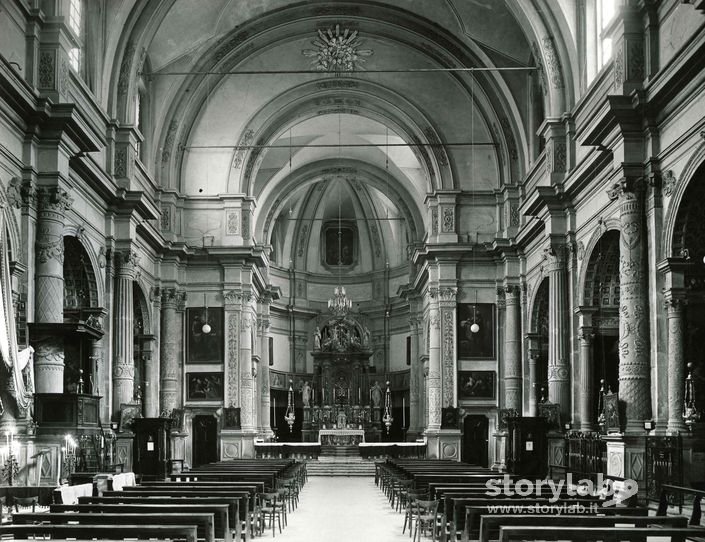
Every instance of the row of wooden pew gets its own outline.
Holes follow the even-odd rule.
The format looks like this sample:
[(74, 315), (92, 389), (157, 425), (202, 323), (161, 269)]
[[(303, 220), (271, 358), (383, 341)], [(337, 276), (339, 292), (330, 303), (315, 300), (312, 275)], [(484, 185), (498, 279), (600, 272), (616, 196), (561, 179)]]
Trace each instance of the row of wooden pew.
[(77, 498), (77, 504), (51, 504), (47, 513), (16, 513), (12, 515), (12, 524), (0, 526), (0, 538), (25, 539), (33, 537), (49, 537), (53, 540), (74, 539), (118, 540), (131, 539), (181, 540), (185, 542), (246, 541), (262, 533), (268, 513), (272, 530), (278, 518), (281, 533), (281, 521), (298, 506), (298, 495), (306, 480), (305, 463), (297, 463), (291, 460), (259, 460), (224, 461), (180, 474), (163, 481), (144, 481), (138, 485), (105, 491), (100, 495), (85, 495)]
[[(591, 494), (567, 486), (565, 479), (561, 487), (553, 485), (553, 490), (546, 485), (540, 493), (528, 491), (531, 481), (523, 481), (517, 487), (518, 477), (505, 475), (479, 467), (461, 463), (435, 460), (398, 460), (376, 463), (376, 483), (385, 494), (394, 508), (404, 515), (403, 532), (409, 527), (409, 534), (416, 540), (426, 533), (431, 539), (440, 541), (541, 540), (605, 540), (644, 541), (646, 536), (658, 536), (660, 540), (681, 540), (705, 536), (705, 529), (697, 525), (688, 526), (688, 519), (680, 516), (650, 515), (648, 507), (636, 505), (635, 500), (623, 503), (608, 503), (598, 490)], [(524, 489), (517, 494), (516, 488)]]

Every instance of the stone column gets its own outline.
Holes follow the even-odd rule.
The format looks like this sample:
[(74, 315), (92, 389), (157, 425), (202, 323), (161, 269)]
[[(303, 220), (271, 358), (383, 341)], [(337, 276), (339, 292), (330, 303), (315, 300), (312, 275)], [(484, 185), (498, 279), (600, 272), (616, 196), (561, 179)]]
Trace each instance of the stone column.
[(594, 335), (591, 327), (581, 327), (579, 333), (580, 350), (579, 354), (580, 364), (580, 430), (586, 432), (595, 430), (595, 425), (594, 421), (597, 415), (593, 410), (594, 395), (593, 382), (594, 365), (593, 360), (593, 345)]
[[(63, 237), (66, 211), (71, 207), (72, 200), (63, 189), (56, 187), (43, 187), (38, 190), (38, 215), (35, 250), (36, 267), (35, 272), (35, 319), (36, 323), (63, 324), (64, 294), (63, 261), (64, 250)], [(36, 393), (63, 393), (64, 389), (63, 382), (64, 364), (63, 337), (59, 335), (45, 334), (35, 343), (35, 361)]]
[(667, 432), (671, 433), (686, 432), (686, 426), (683, 418), (684, 400), (684, 375), (686, 362), (684, 351), (685, 334), (684, 329), (685, 325), (684, 310), (686, 300), (673, 296), (671, 292), (666, 293), (666, 302), (668, 329), (668, 417)]
[(520, 331), (521, 322), (520, 307), (520, 291), (518, 286), (508, 285), (505, 289), (505, 348), (503, 368), (503, 373), (505, 393), (505, 408), (510, 408), (522, 413), (522, 383)]
[(117, 270), (115, 293), (115, 301), (113, 306), (115, 327), (114, 332), (113, 396), (113, 411), (118, 413), (121, 404), (132, 402), (134, 393), (134, 352), (133, 283), (139, 260), (138, 254), (134, 250), (129, 249), (116, 252), (115, 259)]
[(428, 393), (427, 397), (428, 413), (428, 422), (427, 431), (439, 431), (441, 424), (442, 406), (441, 383), (441, 312), (438, 307), (437, 298), (432, 298), (431, 302), (430, 317), (430, 338), (429, 361), (427, 381)]
[(146, 417), (158, 417), (160, 413), (159, 395), (160, 387), (160, 344), (159, 339), (161, 336), (160, 328), (161, 318), (155, 315), (161, 315), (161, 292), (159, 288), (152, 288), (150, 291), (150, 300), (152, 304), (152, 313), (156, 316), (152, 319), (150, 344), (149, 358), (145, 373), (144, 410)]
[(169, 415), (173, 409), (178, 407), (180, 403), (178, 395), (179, 383), (179, 345), (182, 331), (178, 324), (177, 307), (185, 298), (185, 292), (172, 288), (162, 288), (161, 293), (161, 337), (160, 360), (160, 387), (159, 392), (160, 414)]
[(243, 303), (241, 317), (240, 340), (239, 359), (240, 357), (240, 402), (242, 430), (247, 431), (254, 432), (256, 422), (253, 404), (254, 398), (252, 360), (252, 328), (254, 324), (254, 317), (251, 305), (251, 294), (243, 294)]
[(571, 398), (568, 357), (568, 342), (567, 331), (570, 323), (568, 309), (568, 285), (566, 269), (566, 244), (556, 243), (546, 250), (544, 256), (547, 262), (547, 268), (549, 279), (549, 338), (548, 397), (550, 402), (560, 404), (561, 423), (570, 422), (571, 412)]
[(270, 355), (269, 348), (270, 329), (271, 325), (270, 318), (270, 308), (272, 300), (272, 296), (270, 292), (265, 292), (260, 301), (260, 315), (259, 326), (261, 346), (261, 356), (258, 373), (260, 388), (260, 429), (263, 434), (264, 438), (271, 438), (273, 432), (271, 428), (270, 415), (270, 378), (269, 359)]
[(651, 407), (648, 306), (648, 287), (645, 269), (645, 253), (643, 229), (643, 197), (642, 182), (630, 177), (617, 183), (609, 192), (611, 199), (618, 199), (620, 207), (620, 293), (619, 348), (620, 357), (619, 374), (619, 399), (626, 404), (626, 433), (643, 433), (643, 421), (651, 419)]
[(409, 424), (408, 435), (414, 436), (420, 433), (423, 429), (422, 412), (419, 407), (420, 368), (420, 357), (419, 346), (420, 334), (422, 327), (422, 320), (416, 317), (411, 317), (409, 320), (411, 337), (410, 360), (410, 378), (409, 413)]

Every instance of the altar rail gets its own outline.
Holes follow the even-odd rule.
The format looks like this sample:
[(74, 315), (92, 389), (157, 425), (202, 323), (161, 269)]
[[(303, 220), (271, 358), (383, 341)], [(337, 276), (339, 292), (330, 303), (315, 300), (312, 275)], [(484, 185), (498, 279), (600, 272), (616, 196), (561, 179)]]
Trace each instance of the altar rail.
[(255, 443), (256, 458), (284, 458), (307, 459), (318, 459), (320, 453), (321, 447), (320, 443)]
[[(361, 443), (357, 445), (360, 456), (364, 459), (385, 458), (426, 458), (426, 443), (397, 442), (395, 443)], [(283, 458), (306, 459), (318, 459), (322, 446), (318, 443), (255, 443), (256, 458)]]

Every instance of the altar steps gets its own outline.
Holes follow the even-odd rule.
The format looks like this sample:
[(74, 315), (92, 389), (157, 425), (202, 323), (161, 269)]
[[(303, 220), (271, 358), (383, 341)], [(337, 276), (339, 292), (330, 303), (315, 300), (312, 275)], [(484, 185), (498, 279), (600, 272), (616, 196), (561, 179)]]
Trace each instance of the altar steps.
[(360, 456), (359, 451), (357, 446), (344, 446), (326, 445), (322, 445), (320, 455), (323, 457), (330, 457), (337, 458), (352, 457), (359, 458)]
[(346, 459), (335, 460), (330, 458), (319, 458), (319, 461), (313, 460), (307, 461), (306, 467), (308, 476), (366, 476), (373, 477), (375, 473), (375, 463), (370, 461), (365, 461), (359, 458), (355, 459), (350, 458)]

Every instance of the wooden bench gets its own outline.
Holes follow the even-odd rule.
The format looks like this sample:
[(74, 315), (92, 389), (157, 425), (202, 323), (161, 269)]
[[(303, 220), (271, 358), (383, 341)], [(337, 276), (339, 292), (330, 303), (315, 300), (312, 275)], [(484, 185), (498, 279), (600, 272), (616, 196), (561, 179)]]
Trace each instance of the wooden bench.
[(224, 542), (232, 541), (232, 530), (229, 519), (229, 505), (211, 503), (205, 504), (184, 504), (180, 503), (162, 504), (132, 504), (123, 503), (119, 504), (86, 504), (64, 505), (60, 504), (50, 505), (49, 513), (63, 513), (72, 516), (76, 513), (81, 514), (102, 514), (145, 515), (177, 514), (188, 518), (204, 514), (211, 516), (215, 538), (224, 540)]
[(57, 538), (97, 539), (102, 540), (111, 539), (115, 540), (126, 539), (132, 539), (147, 540), (153, 538), (179, 540), (186, 542), (197, 542), (197, 530), (196, 525), (68, 525), (37, 524), (33, 525), (0, 525), (0, 536), (7, 538), (8, 534), (17, 539), (26, 539), (39, 536)]
[[(463, 529), (461, 533), (461, 541), (467, 541), (474, 535), (479, 536), (480, 521), (482, 517), (495, 515), (512, 515), (517, 514), (531, 517), (531, 515), (546, 516), (540, 509), (537, 509), (535, 504), (523, 504), (515, 503), (511, 505), (512, 512), (508, 512), (507, 514), (497, 513), (494, 504), (488, 504), (477, 506), (465, 506), (465, 520)], [(625, 507), (621, 506), (619, 507), (598, 507), (597, 510), (588, 507), (583, 514), (576, 512), (572, 513), (571, 516), (582, 515), (608, 515), (612, 514), (626, 516), (647, 516), (649, 511), (646, 507)], [(547, 506), (551, 506), (550, 502)]]
[(235, 533), (234, 538), (239, 541), (244, 532), (247, 541), (249, 537), (249, 514), (240, 511), (240, 503), (239, 499), (226, 496), (215, 496), (211, 495), (203, 496), (149, 496), (125, 494), (117, 496), (79, 497), (79, 504), (121, 504), (144, 505), (171, 505), (175, 506), (184, 505), (228, 505), (228, 522), (231, 532)]
[(608, 516), (587, 515), (577, 516), (572, 514), (565, 515), (500, 515), (482, 515), (480, 521), (479, 542), (489, 542), (493, 534), (493, 539), (498, 539), (500, 527), (511, 526), (568, 526), (578, 529), (586, 527), (618, 527), (623, 526), (646, 527), (652, 525), (664, 526), (676, 528), (687, 528), (687, 520), (683, 517), (633, 516), (614, 515)]
[(671, 542), (683, 542), (687, 539), (695, 536), (700, 537), (705, 535), (705, 528), (690, 527), (686, 528), (663, 528), (607, 527), (603, 528), (593, 527), (587, 527), (577, 530), (572, 527), (531, 526), (523, 527), (508, 526), (500, 529), (499, 542), (507, 542), (525, 540), (570, 540), (576, 542), (601, 540), (605, 542), (642, 542), (648, 537), (670, 538)]
[(702, 513), (701, 502), (705, 495), (705, 491), (696, 489), (668, 484), (662, 484), (659, 499), (659, 503), (657, 511), (657, 515), (666, 515), (668, 507), (668, 496), (677, 494), (682, 495), (688, 495), (693, 496), (691, 518), (690, 516), (689, 525), (699, 525), (701, 520)]
[[(68, 513), (62, 512), (13, 514), (12, 523), (16, 525), (45, 523), (55, 525), (68, 524), (91, 525), (138, 525), (142, 523), (152, 525), (177, 525), (192, 524), (196, 526), (198, 539), (207, 542), (215, 542), (214, 513), (197, 513), (190, 510), (186, 515), (185, 511), (174, 512), (173, 507), (171, 512), (160, 512), (160, 514), (116, 512), (111, 513), (103, 511), (99, 513), (91, 512), (82, 512)], [(227, 537), (224, 542), (231, 542), (233, 538)], [(229, 528), (224, 531), (229, 534)]]

